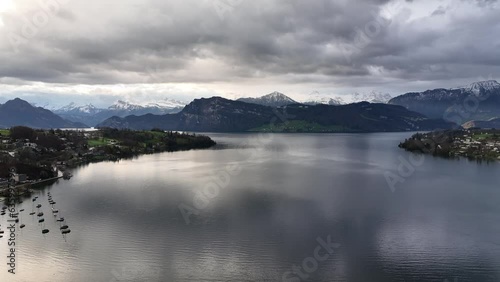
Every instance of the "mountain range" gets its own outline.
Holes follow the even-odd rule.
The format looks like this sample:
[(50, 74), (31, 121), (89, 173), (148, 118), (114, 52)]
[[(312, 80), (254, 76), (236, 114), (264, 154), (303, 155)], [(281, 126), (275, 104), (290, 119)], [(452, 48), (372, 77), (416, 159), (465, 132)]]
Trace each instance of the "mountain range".
[(112, 117), (97, 126), (102, 127), (125, 128), (134, 130), (158, 128), (166, 130), (221, 132), (269, 131), (288, 132), (381, 132), (427, 130), (451, 128), (455, 125), (440, 119), (430, 119), (421, 114), (410, 111), (400, 106), (381, 104), (372, 104), (365, 102), (339, 106), (323, 105), (310, 106), (301, 104), (292, 104), (285, 107), (274, 107), (225, 99), (220, 97), (213, 97), (208, 99), (196, 99), (177, 114), (155, 115), (150, 114), (142, 116)]
[(131, 115), (136, 115), (155, 114), (160, 115), (170, 113), (175, 113), (180, 112), (185, 105), (185, 103), (168, 99), (166, 99), (158, 102), (142, 104), (135, 104), (120, 100), (116, 102), (112, 105), (105, 109), (95, 107), (91, 104), (83, 105), (80, 106), (72, 103), (53, 112), (68, 120), (75, 122), (80, 122), (88, 124), (90, 126), (94, 126), (107, 119), (114, 116), (123, 117)]
[[(39, 128), (59, 128), (96, 126), (138, 129), (150, 129), (154, 127), (172, 130), (230, 132), (253, 131), (316, 132), (363, 132), (386, 131), (427, 130), (451, 127), (453, 123), (444, 120), (460, 124), (467, 128), (474, 127), (500, 128), (500, 84), (494, 80), (471, 83), (469, 86), (449, 89), (443, 88), (418, 92), (407, 93), (391, 99), (388, 104), (380, 103), (388, 98), (388, 94), (374, 93), (367, 95), (358, 95), (356, 99), (367, 99), (375, 103), (365, 102), (346, 104), (340, 99), (325, 97), (318, 95), (311, 96), (309, 101), (300, 103), (278, 91), (258, 98), (242, 98), (235, 101), (217, 97), (206, 99), (197, 99), (187, 105), (181, 102), (167, 99), (154, 103), (136, 104), (124, 101), (118, 101), (107, 108), (97, 108), (91, 104), (79, 105), (72, 103), (53, 112), (40, 107), (36, 107), (18, 98), (6, 102), (0, 106), (0, 127), (9, 127), (15, 125), (23, 125)], [(284, 110), (289, 116), (286, 121), (280, 120), (273, 122)]]
[(23, 100), (16, 98), (16, 99), (8, 101), (4, 104), (0, 106), (0, 128), (7, 128), (20, 125), (27, 126), (34, 128), (82, 128), (89, 127), (85, 124), (66, 120), (50, 111), (40, 107), (35, 107)]
[(317, 92), (312, 93), (309, 98), (303, 102), (299, 102), (289, 97), (282, 93), (278, 92), (274, 92), (272, 93), (261, 97), (253, 98), (241, 98), (237, 100), (243, 102), (257, 104), (266, 106), (277, 107), (285, 106), (294, 104), (315, 105), (323, 104), (326, 105), (343, 105), (353, 103), (365, 102), (376, 103), (386, 103), (392, 98), (389, 94), (385, 94), (376, 92), (372, 92), (367, 94), (362, 94), (356, 93), (348, 97), (349, 102), (343, 98), (339, 97), (334, 97), (322, 96)]
[(443, 118), (461, 123), (465, 123), (471, 121), (486, 121), (491, 119), (500, 117), (500, 84), (494, 80), (476, 82), (467, 86), (449, 89), (445, 89), (441, 88), (422, 92), (411, 92), (397, 97), (390, 100), (388, 104), (403, 106), (409, 110), (418, 112), (432, 118)]

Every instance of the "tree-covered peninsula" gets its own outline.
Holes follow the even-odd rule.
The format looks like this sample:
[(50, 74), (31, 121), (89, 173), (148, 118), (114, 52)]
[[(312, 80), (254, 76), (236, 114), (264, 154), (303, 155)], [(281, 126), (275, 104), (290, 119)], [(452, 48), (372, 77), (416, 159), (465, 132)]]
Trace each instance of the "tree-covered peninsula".
[(142, 131), (123, 130), (104, 128), (94, 131), (70, 130), (40, 130), (22, 126), (18, 126), (0, 131), (0, 180), (8, 177), (10, 168), (15, 167), (18, 173), (26, 175), (27, 180), (37, 180), (55, 177), (61, 168), (74, 166), (85, 163), (122, 159), (147, 154), (185, 150), (210, 148), (216, 144), (210, 137), (194, 134), (158, 130)]

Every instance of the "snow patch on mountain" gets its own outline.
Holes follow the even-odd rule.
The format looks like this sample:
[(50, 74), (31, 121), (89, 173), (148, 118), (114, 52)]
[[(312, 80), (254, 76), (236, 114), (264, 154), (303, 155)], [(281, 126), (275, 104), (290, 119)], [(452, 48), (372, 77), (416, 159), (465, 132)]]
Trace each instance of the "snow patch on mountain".
[(102, 111), (102, 109), (98, 109), (98, 108), (91, 104), (82, 105), (80, 106), (73, 102), (59, 109), (55, 110), (56, 113), (73, 113), (90, 114), (94, 114), (98, 113)]
[(372, 91), (372, 92), (365, 94), (355, 93), (352, 95), (351, 102), (353, 103), (364, 102), (364, 101), (372, 103), (382, 103), (386, 104), (392, 97), (390, 94)]
[(170, 109), (183, 108), (186, 104), (186, 103), (179, 101), (166, 98), (166, 99), (155, 102), (137, 103), (137, 104), (126, 101), (120, 100), (116, 102), (107, 109), (112, 110), (123, 110), (130, 111), (141, 110), (150, 108), (155, 109), (166, 109), (164, 110)]
[(314, 92), (308, 100), (303, 103), (305, 104), (312, 105), (316, 104), (335, 105), (343, 105), (353, 103), (365, 102), (376, 103), (387, 103), (392, 98), (391, 95), (373, 91), (369, 93), (365, 94), (356, 93), (352, 95), (349, 95), (342, 97), (337, 96), (333, 97), (320, 96), (319, 92)]
[(274, 92), (261, 97), (255, 98), (241, 98), (237, 100), (248, 103), (250, 103), (257, 104), (274, 107), (279, 107), (299, 103), (282, 93), (276, 91)]
[(320, 104), (329, 105), (341, 105), (345, 104), (345, 101), (340, 97), (328, 97), (322, 96), (317, 92), (313, 92), (313, 93), (309, 99), (303, 102), (304, 104), (309, 105), (316, 105)]
[(110, 110), (120, 110), (131, 111), (136, 110), (144, 108), (143, 107), (139, 105), (133, 104), (129, 102), (121, 100), (119, 100), (114, 103), (114, 104), (107, 108)]
[(155, 102), (145, 103), (147, 104), (142, 104), (143, 107), (150, 108), (158, 108), (169, 109), (182, 108), (186, 106), (188, 104), (186, 103), (181, 101), (169, 99), (167, 97), (166, 99)]
[(477, 95), (481, 93), (483, 91), (493, 91), (500, 88), (500, 83), (499, 83), (495, 80), (486, 80), (488, 81), (483, 81), (471, 83), (472, 84), (463, 87), (459, 87), (458, 89), (462, 89), (466, 91), (471, 92)]

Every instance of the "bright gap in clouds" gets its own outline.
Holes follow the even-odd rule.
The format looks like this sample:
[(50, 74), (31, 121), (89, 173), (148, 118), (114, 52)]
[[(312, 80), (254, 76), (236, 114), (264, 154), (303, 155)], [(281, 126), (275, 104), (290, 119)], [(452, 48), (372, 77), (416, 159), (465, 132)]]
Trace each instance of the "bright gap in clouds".
[(3, 0), (1, 1), (0, 2), (0, 27), (3, 27), (4, 25), (3, 19), (2, 18), (2, 14), (15, 10), (14, 0)]

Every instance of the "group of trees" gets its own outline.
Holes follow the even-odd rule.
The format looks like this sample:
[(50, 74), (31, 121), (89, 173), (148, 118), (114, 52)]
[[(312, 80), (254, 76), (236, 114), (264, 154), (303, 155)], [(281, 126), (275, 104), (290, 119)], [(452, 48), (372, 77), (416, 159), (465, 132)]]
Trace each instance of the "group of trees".
[(10, 136), (12, 140), (29, 140), (29, 142), (34, 143), (43, 148), (52, 149), (59, 151), (63, 150), (66, 146), (67, 143), (73, 144), (76, 147), (86, 144), (86, 140), (83, 132), (75, 131), (66, 131), (58, 129), (44, 130), (36, 130), (28, 127), (22, 126), (18, 126), (10, 128)]
[(154, 129), (150, 131), (142, 131), (122, 130), (107, 128), (101, 129), (103, 138), (112, 139), (118, 141), (123, 146), (133, 149), (159, 151), (171, 151), (193, 149), (208, 148), (216, 144), (212, 139), (206, 136), (184, 133), (174, 132), (170, 131), (166, 132), (158, 129)]
[(0, 176), (5, 177), (8, 173), (10, 167), (15, 167), (19, 173), (25, 174), (31, 179), (44, 179), (54, 177), (54, 172), (51, 166), (54, 160), (58, 159), (63, 154), (66, 147), (65, 142), (61, 139), (60, 135), (65, 134), (60, 130), (44, 130), (34, 129), (23, 126), (16, 126), (9, 129), (9, 136), (13, 143), (18, 142), (28, 142), (36, 144), (36, 149), (25, 147), (16, 147), (15, 158), (5, 153), (0, 159)]

